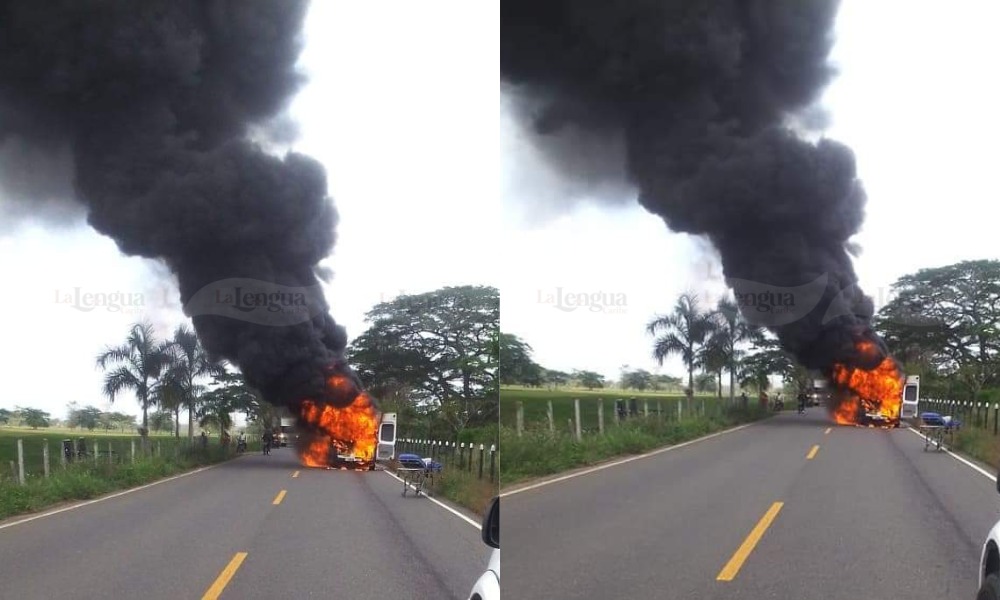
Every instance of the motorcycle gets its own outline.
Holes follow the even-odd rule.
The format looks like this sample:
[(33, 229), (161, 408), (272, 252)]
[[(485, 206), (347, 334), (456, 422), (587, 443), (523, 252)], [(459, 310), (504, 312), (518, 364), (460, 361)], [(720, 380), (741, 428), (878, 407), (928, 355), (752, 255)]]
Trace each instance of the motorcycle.
[(247, 448), (247, 443), (245, 439), (237, 439), (236, 452), (238, 453), (242, 453), (246, 452)]
[(784, 403), (781, 399), (777, 400), (773, 403), (773, 408), (774, 412), (779, 412), (783, 410), (784, 408)]

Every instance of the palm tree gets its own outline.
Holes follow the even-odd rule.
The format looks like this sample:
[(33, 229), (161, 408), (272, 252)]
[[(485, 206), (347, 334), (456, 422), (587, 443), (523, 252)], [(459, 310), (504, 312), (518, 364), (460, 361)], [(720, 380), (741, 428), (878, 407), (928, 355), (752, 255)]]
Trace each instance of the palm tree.
[(117, 347), (107, 347), (96, 359), (97, 366), (106, 371), (103, 392), (113, 403), (118, 394), (127, 390), (134, 391), (142, 409), (142, 428), (141, 432), (143, 448), (148, 448), (148, 408), (155, 403), (158, 378), (169, 361), (168, 344), (155, 339), (155, 335), (152, 325), (147, 322), (133, 324), (125, 343)]
[[(211, 360), (200, 343), (196, 334), (182, 324), (175, 331), (171, 341), (172, 355), (169, 378), (176, 387), (177, 399), (176, 411), (178, 415), (181, 407), (186, 407), (188, 411), (188, 442), (193, 442), (194, 417), (197, 407), (199, 396), (205, 387), (195, 383), (198, 378), (208, 375), (218, 375), (225, 371), (222, 364)], [(179, 424), (177, 434), (179, 438)]]
[(716, 384), (717, 396), (721, 401), (722, 395), (722, 374), (728, 365), (728, 357), (726, 352), (725, 339), (718, 332), (714, 332), (704, 345), (700, 354), (699, 363), (703, 366), (707, 373), (713, 375)]
[(717, 305), (711, 316), (713, 322), (713, 330), (709, 344), (717, 355), (712, 358), (721, 358), (729, 373), (729, 394), (730, 404), (735, 403), (735, 382), (741, 358), (745, 353), (740, 347), (742, 343), (751, 340), (757, 332), (756, 328), (743, 319), (736, 303), (728, 298), (724, 298)]
[(699, 349), (712, 329), (712, 320), (701, 312), (695, 295), (686, 292), (679, 297), (672, 313), (668, 315), (657, 317), (647, 325), (647, 332), (654, 337), (662, 330), (665, 334), (654, 340), (653, 357), (662, 365), (664, 360), (671, 355), (679, 354), (688, 371), (688, 399), (694, 392), (694, 369), (700, 363)]

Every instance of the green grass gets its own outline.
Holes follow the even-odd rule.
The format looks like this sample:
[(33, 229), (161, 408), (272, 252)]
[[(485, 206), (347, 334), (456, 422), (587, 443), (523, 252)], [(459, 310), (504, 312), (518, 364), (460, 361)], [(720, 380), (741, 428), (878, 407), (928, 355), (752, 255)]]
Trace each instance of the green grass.
[[(500, 422), (502, 426), (514, 428), (516, 420), (516, 402), (521, 401), (524, 407), (524, 421), (526, 426), (537, 423), (547, 424), (547, 400), (552, 400), (554, 424), (557, 430), (569, 430), (568, 419), (574, 418), (574, 399), (579, 398), (581, 406), (581, 425), (584, 430), (596, 431), (598, 427), (598, 400), (602, 398), (606, 426), (615, 423), (615, 400), (636, 397), (639, 412), (643, 412), (644, 404), (648, 404), (650, 413), (654, 414), (660, 409), (666, 418), (676, 419), (678, 404), (685, 402), (682, 395), (653, 392), (644, 393), (632, 390), (593, 390), (539, 389), (503, 387), (500, 393)], [(692, 402), (698, 410), (704, 402), (707, 413), (722, 411), (721, 407), (728, 405), (729, 397), (724, 397), (721, 402), (713, 395), (696, 395)]]
[[(96, 442), (101, 453), (101, 461), (108, 462), (106, 453), (110, 445), (114, 462), (131, 462), (131, 442), (134, 441), (139, 452), (140, 437), (136, 435), (124, 435), (120, 433), (91, 432), (78, 430), (65, 430), (15, 428), (1, 427), (0, 432), (0, 480), (7, 478), (16, 477), (17, 451), (17, 440), (21, 438), (24, 451), (25, 471), (27, 475), (40, 475), (44, 473), (43, 458), (43, 448), (47, 440), (50, 456), (50, 468), (54, 470), (60, 468), (62, 440), (71, 439), (75, 445), (80, 437), (84, 438), (88, 453), (92, 453)], [(179, 441), (169, 435), (150, 435), (151, 447), (155, 450), (158, 444), (162, 454), (172, 454)], [(181, 437), (179, 444), (186, 444), (186, 438)], [(15, 463), (15, 468), (11, 469), (11, 461)]]
[(139, 459), (136, 463), (112, 464), (83, 461), (69, 465), (64, 469), (56, 466), (49, 478), (29, 473), (23, 486), (11, 478), (0, 479), (0, 519), (27, 512), (35, 511), (63, 501), (88, 499), (117, 490), (134, 487), (201, 466), (225, 460), (231, 456), (218, 446), (211, 446), (207, 449), (180, 449), (176, 456), (169, 454), (164, 456)]
[(752, 408), (746, 412), (735, 410), (721, 410), (706, 416), (674, 421), (655, 418), (629, 420), (620, 425), (608, 426), (604, 435), (594, 433), (587, 435), (578, 443), (573, 436), (561, 431), (549, 432), (546, 426), (529, 426), (519, 438), (513, 429), (506, 427), (501, 428), (501, 446), (503, 450), (501, 473), (501, 484), (507, 486), (529, 478), (553, 474), (577, 467), (591, 465), (616, 456), (642, 453), (658, 447), (670, 445), (693, 439), (743, 423), (766, 417), (770, 413)]

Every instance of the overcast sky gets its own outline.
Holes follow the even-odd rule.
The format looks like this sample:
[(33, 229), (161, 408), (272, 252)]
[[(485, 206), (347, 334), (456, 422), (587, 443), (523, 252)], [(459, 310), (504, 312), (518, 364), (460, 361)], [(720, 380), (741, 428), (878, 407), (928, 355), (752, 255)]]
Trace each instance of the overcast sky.
[[(948, 3), (899, 0), (844, 0), (836, 25), (837, 42), (832, 57), (840, 72), (820, 101), (832, 118), (826, 135), (852, 146), (868, 197), (866, 224), (855, 239), (864, 251), (854, 262), (862, 287), (881, 307), (890, 297), (890, 288), (897, 278), (922, 268), (1000, 256), (995, 208), (1000, 191), (994, 163), (996, 139), (1000, 139), (1000, 89), (989, 74), (995, 71), (1000, 42), (993, 30), (1000, 17), (1000, 4), (983, 0)], [(535, 349), (535, 359), (548, 369), (591, 369), (617, 379), (623, 365), (656, 371), (658, 366), (651, 357), (652, 340), (643, 329), (656, 312), (668, 312), (681, 292), (695, 291), (708, 303), (716, 301), (725, 290), (718, 261), (701, 240), (668, 231), (660, 219), (644, 211), (628, 191), (590, 190), (555, 179), (538, 159), (519, 124), (501, 108), (501, 193), (503, 212), (502, 330), (522, 337)], [(557, 308), (559, 287), (563, 295), (604, 293), (605, 311)], [(685, 371), (678, 358), (668, 360), (658, 372), (680, 375)]]
[[(293, 149), (313, 156), (326, 166), (330, 192), (340, 214), (337, 247), (325, 264), (335, 273), (326, 289), (335, 319), (346, 326), (351, 339), (364, 332), (364, 312), (400, 293), (420, 293), (448, 285), (498, 285), (494, 232), (499, 224), (497, 94), (499, 12), (496, 4), (451, 0), (426, 3), (323, 1), (313, 3), (306, 24), (306, 47), (299, 63), (311, 80), (290, 108), (302, 132)], [(95, 356), (108, 344), (121, 344), (132, 322), (148, 317), (164, 337), (187, 318), (181, 313), (173, 279), (153, 261), (122, 256), (112, 241), (95, 233), (81, 221), (60, 228), (45, 220), (0, 229), (0, 278), (5, 284), (0, 299), (0, 314), (6, 315), (0, 360), (5, 377), (0, 387), (0, 407), (32, 406), (64, 418), (68, 401), (110, 408), (101, 394), (102, 375), (94, 366)], [(81, 293), (119, 293), (132, 299), (141, 294), (143, 308), (113, 312), (101, 307), (86, 312), (63, 300)], [(112, 410), (142, 414), (133, 397), (117, 399)]]

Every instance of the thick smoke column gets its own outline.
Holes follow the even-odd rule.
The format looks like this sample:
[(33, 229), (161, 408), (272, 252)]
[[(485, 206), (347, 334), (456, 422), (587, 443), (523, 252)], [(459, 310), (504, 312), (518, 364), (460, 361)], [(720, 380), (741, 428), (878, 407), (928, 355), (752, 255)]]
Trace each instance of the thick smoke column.
[(332, 250), (337, 215), (327, 194), (325, 171), (317, 161), (295, 153), (277, 159), (247, 139), (250, 131), (276, 121), (303, 80), (294, 67), (301, 48), (300, 33), (307, 3), (288, 0), (53, 1), (9, 0), (0, 4), (0, 143), (7, 147), (71, 149), (76, 199), (85, 205), (91, 226), (115, 239), (123, 253), (164, 260), (177, 276), (185, 305), (202, 289), (225, 279), (245, 278), (305, 291), (312, 318), (291, 325), (277, 326), (193, 312), (194, 325), (208, 352), (237, 363), (250, 384), (260, 389), (271, 402), (290, 403), (307, 396), (346, 403), (354, 398), (323, 398), (325, 370), (336, 363), (342, 372), (346, 333), (329, 317), (316, 274), (316, 265)]
[[(540, 134), (573, 127), (608, 137), (624, 135), (629, 179), (639, 188), (639, 201), (676, 231), (706, 235), (721, 253), (725, 276), (738, 295), (795, 288), (798, 300), (795, 318), (765, 322), (804, 366), (827, 370), (836, 361), (871, 369), (887, 352), (869, 327), (873, 303), (859, 291), (846, 244), (862, 223), (865, 195), (856, 175), (853, 153), (845, 146), (827, 139), (814, 143), (803, 140), (789, 127), (792, 115), (809, 118), (807, 110), (832, 75), (827, 62), (837, 4), (836, 0), (641, 0), (622, 2), (587, 0), (505, 0), (501, 5), (501, 79), (533, 111), (528, 116)], [(858, 352), (855, 342), (867, 338), (876, 344), (875, 352)], [(744, 306), (744, 314), (762, 323), (758, 309)], [(559, 155), (551, 157), (554, 165), (573, 164)]]

